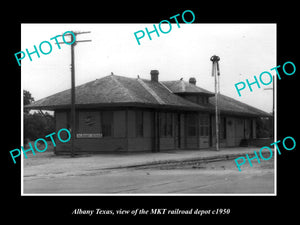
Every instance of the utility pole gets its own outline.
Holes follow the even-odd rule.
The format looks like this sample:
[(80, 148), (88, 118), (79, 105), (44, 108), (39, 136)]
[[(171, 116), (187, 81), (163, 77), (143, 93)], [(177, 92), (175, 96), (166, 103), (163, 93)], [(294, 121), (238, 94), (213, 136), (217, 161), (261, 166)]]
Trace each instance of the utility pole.
[(273, 75), (273, 81), (272, 88), (264, 88), (264, 90), (272, 90), (273, 91), (273, 95), (272, 108), (272, 114), (274, 118), (274, 111), (275, 113), (274, 109), (275, 105), (274, 107), (275, 96), (275, 92), (274, 85), (275, 81), (274, 78), (275, 78)]
[[(77, 40), (76, 36), (80, 34), (91, 33), (90, 31), (80, 32), (74, 32), (72, 31), (73, 34), (67, 34), (63, 36), (71, 35), (71, 42), (69, 43), (73, 43), (71, 46), (71, 156), (74, 157), (75, 148), (74, 147), (75, 138), (76, 134), (75, 129), (76, 131), (76, 122), (75, 103), (75, 59), (74, 48), (78, 42), (91, 42), (91, 40)], [(59, 42), (59, 44), (64, 44), (64, 42)], [(73, 33), (75, 36), (75, 41), (74, 38)]]
[(273, 94), (272, 109), (272, 125), (273, 130), (272, 132), (274, 137), (274, 133), (275, 127), (274, 129), (275, 114), (275, 83), (274, 85), (275, 81), (274, 79), (276, 79), (274, 75), (273, 77), (273, 82), (272, 86), (274, 87), (270, 88), (264, 88), (264, 90), (272, 90)]
[(215, 78), (215, 113), (216, 131), (216, 150), (219, 151), (219, 118), (218, 101), (218, 96), (220, 91), (219, 78), (220, 75), (219, 64), (220, 57), (215, 55), (213, 55), (210, 59), (212, 62), (212, 76), (216, 77)]

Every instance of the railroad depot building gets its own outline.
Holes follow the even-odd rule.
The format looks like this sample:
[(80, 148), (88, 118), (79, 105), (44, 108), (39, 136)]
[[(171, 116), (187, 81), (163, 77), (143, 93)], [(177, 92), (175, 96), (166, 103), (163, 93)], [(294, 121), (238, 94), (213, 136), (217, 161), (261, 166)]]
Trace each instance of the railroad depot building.
[[(86, 83), (75, 88), (76, 98), (76, 136), (74, 141), (75, 153), (85, 153), (128, 151), (148, 151), (157, 152), (162, 150), (179, 149), (203, 149), (215, 146), (215, 98), (213, 93), (196, 86), (196, 78), (190, 78), (189, 82), (183, 80), (167, 81), (160, 82), (158, 70), (151, 70), (151, 79), (131, 78), (111, 74), (102, 78)], [(270, 116), (270, 114), (226, 96), (219, 94), (220, 122), (220, 147), (228, 147), (239, 146), (243, 140), (256, 139), (256, 118)], [(70, 129), (71, 90), (69, 89), (34, 102), (24, 107), (29, 109), (50, 110), (55, 111), (56, 132), (62, 128)], [(71, 142), (63, 143), (57, 141), (55, 153), (67, 153), (71, 151)]]

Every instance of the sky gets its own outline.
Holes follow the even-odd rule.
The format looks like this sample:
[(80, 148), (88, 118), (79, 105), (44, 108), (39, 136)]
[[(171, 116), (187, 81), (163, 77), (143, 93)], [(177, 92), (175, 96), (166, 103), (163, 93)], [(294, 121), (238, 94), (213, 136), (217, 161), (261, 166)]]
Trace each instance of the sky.
[[(271, 88), (272, 84), (259, 88), (253, 84), (251, 93), (248, 88), (242, 91), (239, 97), (234, 85), (247, 79), (254, 81), (254, 76), (258, 77), (264, 70), (276, 75), (270, 69), (276, 66), (276, 24), (215, 24), (211, 23), (207, 24), (194, 23), (188, 24), (182, 22), (179, 29), (176, 23), (172, 23), (172, 30), (168, 33), (164, 34), (159, 31), (159, 38), (155, 32), (151, 34), (151, 41), (146, 34), (141, 40), (139, 46), (133, 34), (141, 29), (146, 33), (145, 28), (147, 27), (149, 31), (153, 30), (153, 24), (132, 23), (128, 24), (35, 24), (21, 24), (21, 51), (34, 52), (34, 44), (38, 49), (41, 42), (48, 41), (52, 44), (52, 52), (47, 55), (40, 53), (40, 58), (35, 54), (31, 54), (32, 60), (31, 62), (27, 54), (21, 62), (22, 89), (29, 90), (36, 101), (71, 87), (71, 49), (69, 45), (60, 44), (60, 50), (51, 38), (60, 35), (67, 31), (91, 31), (91, 33), (78, 35), (76, 40), (92, 40), (92, 42), (77, 43), (75, 47), (75, 86), (112, 74), (134, 78), (138, 75), (144, 79), (150, 79), (150, 70), (159, 70), (159, 80), (162, 81), (183, 79), (187, 82), (190, 77), (195, 77), (198, 86), (214, 92), (214, 77), (211, 76), (212, 64), (210, 57), (217, 54), (220, 58), (220, 93), (268, 112), (272, 112), (272, 91), (264, 88)], [(49, 51), (49, 46), (43, 43), (42, 48), (45, 52)], [(162, 30), (168, 30), (168, 25), (164, 24)], [(59, 36), (58, 41), (64, 41)]]

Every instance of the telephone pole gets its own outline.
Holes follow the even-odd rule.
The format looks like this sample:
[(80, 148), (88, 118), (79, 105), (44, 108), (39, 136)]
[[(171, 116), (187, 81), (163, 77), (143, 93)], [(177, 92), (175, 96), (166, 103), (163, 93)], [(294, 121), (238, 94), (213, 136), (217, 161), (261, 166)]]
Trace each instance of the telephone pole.
[[(71, 44), (71, 156), (74, 157), (75, 148), (74, 147), (75, 138), (76, 134), (75, 129), (76, 131), (76, 121), (75, 102), (75, 57), (74, 48), (78, 42), (91, 42), (91, 40), (77, 40), (76, 36), (80, 34), (91, 33), (90, 31), (80, 32), (79, 32), (72, 31), (73, 34), (67, 34), (63, 36), (71, 35), (71, 42), (69, 42), (74, 44)], [(64, 44), (64, 42), (59, 42), (59, 44)], [(73, 33), (75, 36), (75, 41), (74, 38)]]
[(215, 114), (216, 132), (216, 150), (219, 151), (219, 118), (218, 101), (218, 96), (220, 91), (219, 78), (220, 75), (219, 64), (220, 57), (215, 55), (213, 55), (210, 59), (212, 62), (212, 76), (216, 77), (215, 78)]
[(274, 128), (275, 114), (275, 79), (276, 79), (274, 75), (272, 76), (273, 78), (273, 85), (272, 83), (273, 87), (271, 88), (264, 88), (264, 90), (272, 90), (273, 94), (272, 99), (273, 100), (272, 103), (272, 119), (271, 117), (272, 125), (272, 134), (273, 138), (275, 134), (274, 135), (275, 126)]
[(272, 86), (273, 84), (272, 88), (264, 88), (264, 90), (272, 90), (273, 94), (272, 99), (273, 97), (272, 106), (272, 114), (274, 118), (274, 116), (275, 110), (274, 112), (275, 104), (274, 105), (275, 100), (275, 90), (274, 86), (275, 80), (274, 81), (275, 78), (273, 74), (272, 79), (273, 77), (273, 82)]

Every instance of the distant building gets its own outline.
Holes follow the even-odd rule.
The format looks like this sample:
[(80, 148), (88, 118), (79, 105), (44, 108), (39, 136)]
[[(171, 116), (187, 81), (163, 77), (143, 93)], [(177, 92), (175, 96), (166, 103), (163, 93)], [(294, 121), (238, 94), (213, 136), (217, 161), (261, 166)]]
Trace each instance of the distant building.
[[(181, 80), (160, 82), (158, 70), (151, 70), (151, 80), (136, 78), (129, 78), (112, 74), (76, 87), (76, 122), (75, 153), (94, 152), (135, 151), (150, 151), (154, 152), (171, 149), (201, 149), (215, 146), (215, 101), (214, 94), (196, 85), (196, 78), (191, 78), (188, 82)], [(270, 114), (221, 94), (219, 98), (220, 120), (220, 147), (226, 147), (239, 146), (244, 139), (252, 139), (256, 137), (256, 118), (270, 116)], [(66, 90), (35, 102), (25, 107), (29, 109), (55, 110), (56, 131), (62, 128), (70, 128), (70, 114), (71, 90)], [(56, 153), (65, 153), (70, 152), (70, 142), (66, 143), (57, 142)]]

